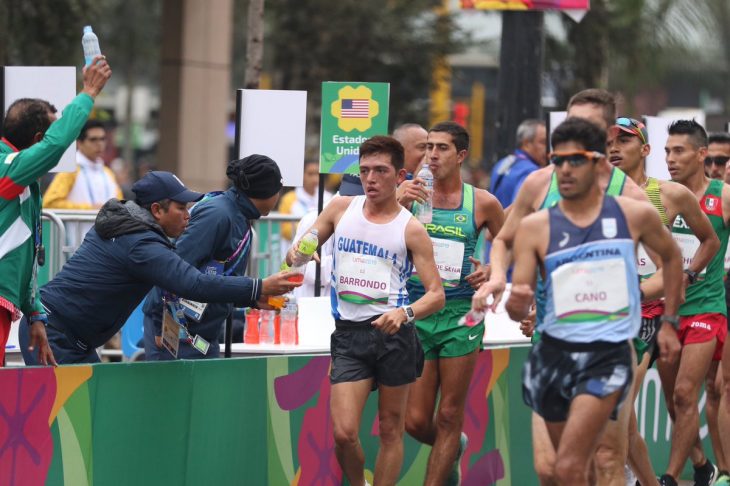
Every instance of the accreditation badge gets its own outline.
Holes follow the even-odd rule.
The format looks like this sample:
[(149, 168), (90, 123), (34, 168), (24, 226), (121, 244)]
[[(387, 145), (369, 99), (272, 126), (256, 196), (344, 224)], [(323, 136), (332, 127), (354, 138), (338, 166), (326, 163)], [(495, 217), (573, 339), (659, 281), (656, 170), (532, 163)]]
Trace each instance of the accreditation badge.
[(179, 336), (180, 327), (167, 309), (163, 309), (162, 329), (162, 333), (161, 335), (163, 347), (171, 353), (173, 357), (177, 358), (178, 354), (180, 337)]
[(197, 322), (199, 322), (203, 315), (208, 305), (207, 303), (203, 303), (197, 302), (190, 300), (180, 298), (179, 302), (183, 309), (183, 312), (185, 316), (192, 319)]

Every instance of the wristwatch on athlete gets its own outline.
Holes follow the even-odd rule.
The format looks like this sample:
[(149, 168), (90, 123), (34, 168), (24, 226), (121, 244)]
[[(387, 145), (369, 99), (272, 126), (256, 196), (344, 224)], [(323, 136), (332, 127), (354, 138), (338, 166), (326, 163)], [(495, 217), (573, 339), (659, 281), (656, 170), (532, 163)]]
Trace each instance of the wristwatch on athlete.
[(411, 306), (407, 305), (408, 306), (403, 306), (401, 307), (403, 310), (406, 316), (406, 322), (409, 323), (413, 322), (415, 319), (415, 314)]
[(678, 316), (674, 315), (674, 316), (665, 314), (660, 317), (660, 321), (667, 322), (671, 324), (674, 328), (675, 330), (679, 330), (680, 325), (680, 321)]
[(689, 279), (689, 283), (693, 285), (696, 281), (698, 277), (699, 273), (694, 271), (687, 269), (683, 271), (688, 277)]

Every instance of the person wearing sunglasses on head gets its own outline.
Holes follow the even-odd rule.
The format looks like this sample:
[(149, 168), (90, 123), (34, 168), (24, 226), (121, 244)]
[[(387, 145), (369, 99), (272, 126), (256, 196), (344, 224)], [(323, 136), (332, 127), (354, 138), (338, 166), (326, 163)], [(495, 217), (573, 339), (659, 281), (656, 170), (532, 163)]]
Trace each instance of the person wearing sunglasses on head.
[[(670, 227), (678, 217), (682, 218), (699, 243), (691, 259), (690, 270), (698, 272), (708, 264), (721, 245), (707, 216), (703, 213), (698, 202), (690, 190), (678, 183), (658, 180), (646, 175), (645, 162), (651, 150), (645, 125), (634, 118), (620, 117), (608, 132), (607, 154), (610, 163), (624, 172), (645, 191), (650, 201), (657, 211), (664, 226)], [(664, 310), (662, 297), (663, 291), (663, 279), (644, 249), (640, 247), (637, 259), (642, 291), (645, 297), (642, 303), (642, 316), (640, 332), (635, 341), (638, 361), (635, 383), (641, 384), (647, 370), (659, 356), (656, 342), (657, 332), (661, 326), (660, 318)], [(642, 485), (657, 484), (644, 439), (638, 434), (635, 412), (632, 407), (629, 434), (629, 464)], [(700, 448), (692, 454), (699, 464), (705, 464), (705, 458)], [(635, 385), (631, 399), (632, 404), (639, 389)], [(699, 466), (699, 477), (708, 469)], [(689, 284), (689, 277), (685, 275), (684, 280), (685, 286)]]
[[(508, 212), (503, 227), (493, 240), (490, 255), (491, 274), (489, 280), (478, 289), (472, 300), (472, 309), (485, 309), (488, 296), (493, 296), (493, 302), (489, 309), (495, 310), (502, 297), (505, 288), (507, 271), (512, 260), (510, 252), (520, 221), (533, 212), (554, 206), (561, 199), (554, 164), (549, 165), (530, 174), (524, 182)], [(568, 103), (568, 118), (579, 118), (587, 120), (604, 132), (614, 123), (616, 116), (616, 104), (612, 93), (598, 89), (588, 89), (575, 94)], [(624, 465), (626, 458), (626, 437), (628, 433), (629, 407), (622, 411), (619, 430), (622, 434), (614, 434), (611, 429), (599, 445), (600, 454), (596, 456), (596, 465), (600, 477), (624, 479)], [(535, 470), (542, 484), (554, 484), (553, 474), (555, 459), (555, 451), (542, 418), (533, 413), (532, 433)], [(619, 169), (614, 167), (603, 157), (597, 161), (598, 186), (608, 195), (614, 196), (621, 195), (642, 201), (649, 202), (645, 192)], [(544, 314), (544, 284), (539, 280), (536, 295), (536, 310), (521, 324), (525, 335), (532, 335), (532, 329), (537, 325)], [(534, 334), (533, 343), (539, 339), (539, 334)]]
[[(716, 368), (723, 354), (723, 346), (727, 333), (727, 311), (723, 278), (723, 264), (730, 231), (730, 187), (720, 180), (709, 179), (704, 173), (704, 161), (707, 155), (708, 138), (704, 128), (694, 120), (677, 120), (668, 127), (669, 136), (665, 146), (667, 168), (672, 180), (686, 186), (699, 201), (702, 210), (708, 217), (720, 241), (720, 248), (707, 266), (702, 268), (699, 272), (687, 267), (698, 245), (697, 239), (692, 233), (681, 214), (672, 225), (672, 231), (681, 249), (685, 263), (685, 279), (689, 280), (685, 301), (679, 308), (680, 321), (679, 336), (683, 347), (680, 361), (678, 366), (660, 370), (663, 385), (668, 393), (666, 402), (675, 421), (672, 433), (672, 446), (666, 474), (662, 476), (661, 485), (674, 485), (693, 447), (697, 442), (699, 431), (698, 395), (703, 381), (713, 379)], [(693, 456), (695, 466), (703, 464), (708, 485), (714, 475), (714, 466), (708, 461), (697, 462)]]
[[(523, 371), (523, 396), (525, 401), (544, 421), (556, 448), (554, 473), (557, 484), (589, 485), (589, 466), (610, 418), (616, 420), (631, 387), (634, 363), (631, 341), (637, 334), (640, 320), (640, 293), (635, 256), (636, 246), (641, 243), (659, 255), (666, 278), (666, 314), (658, 337), (661, 359), (670, 362), (678, 357), (679, 345), (673, 325), (681, 294), (681, 256), (668, 231), (664, 230), (657, 212), (649, 203), (607, 195), (599, 183), (600, 163), (605, 160), (606, 134), (597, 127), (583, 119), (569, 119), (555, 129), (551, 138), (554, 151), (549, 156), (557, 178), (561, 200), (555, 205), (524, 218), (519, 225), (515, 239), (513, 284), (506, 308), (511, 319), (519, 321), (528, 314), (534, 297), (537, 272), (543, 276), (545, 292), (544, 315), (539, 325), (541, 340), (533, 346)], [(599, 477), (599, 484), (617, 484), (605, 482)]]
[(705, 159), (705, 172), (707, 176), (713, 179), (723, 179), (726, 183), (730, 183), (730, 173), (728, 173), (728, 165), (727, 163), (730, 159), (730, 133), (721, 132), (709, 133), (708, 140), (708, 146), (707, 155)]

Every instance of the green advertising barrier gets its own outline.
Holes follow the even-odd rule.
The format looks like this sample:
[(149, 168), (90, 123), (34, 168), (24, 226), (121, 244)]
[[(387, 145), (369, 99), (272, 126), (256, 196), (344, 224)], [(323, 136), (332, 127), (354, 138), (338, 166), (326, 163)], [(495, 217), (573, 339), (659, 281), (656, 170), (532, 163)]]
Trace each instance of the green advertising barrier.
[[(68, 486), (133, 484), (138, 485), (345, 485), (335, 457), (329, 411), (329, 356), (317, 356), (111, 364), (49, 368), (0, 369), (0, 485), (59, 485)], [(464, 486), (488, 485), (517, 486), (538, 484), (532, 466), (529, 409), (522, 403), (520, 373), (529, 348), (514, 348), (481, 352), (467, 396), (464, 429), (470, 440), (461, 464)], [(651, 385), (639, 417), (640, 428), (646, 424), (647, 440), (655, 467), (661, 472), (667, 463), (666, 411)], [(429, 449), (406, 436), (404, 458), (399, 486), (422, 485)], [(371, 482), (377, 451), (377, 394), (371, 394), (363, 415), (360, 437), (366, 456), (366, 476)]]
[(320, 174), (339, 173), (358, 174), (359, 147), (364, 140), (376, 135), (388, 135), (389, 83), (369, 83), (323, 82), (322, 87), (322, 104), (320, 154)]

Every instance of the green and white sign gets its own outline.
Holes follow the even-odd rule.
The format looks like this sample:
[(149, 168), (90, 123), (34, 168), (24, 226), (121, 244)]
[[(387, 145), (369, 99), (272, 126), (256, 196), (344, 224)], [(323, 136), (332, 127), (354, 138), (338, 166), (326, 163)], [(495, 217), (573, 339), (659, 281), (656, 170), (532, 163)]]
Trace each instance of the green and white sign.
[(322, 87), (322, 104), (320, 154), (320, 173), (358, 173), (359, 145), (368, 138), (377, 135), (387, 135), (388, 129), (389, 83), (367, 83), (323, 82)]

